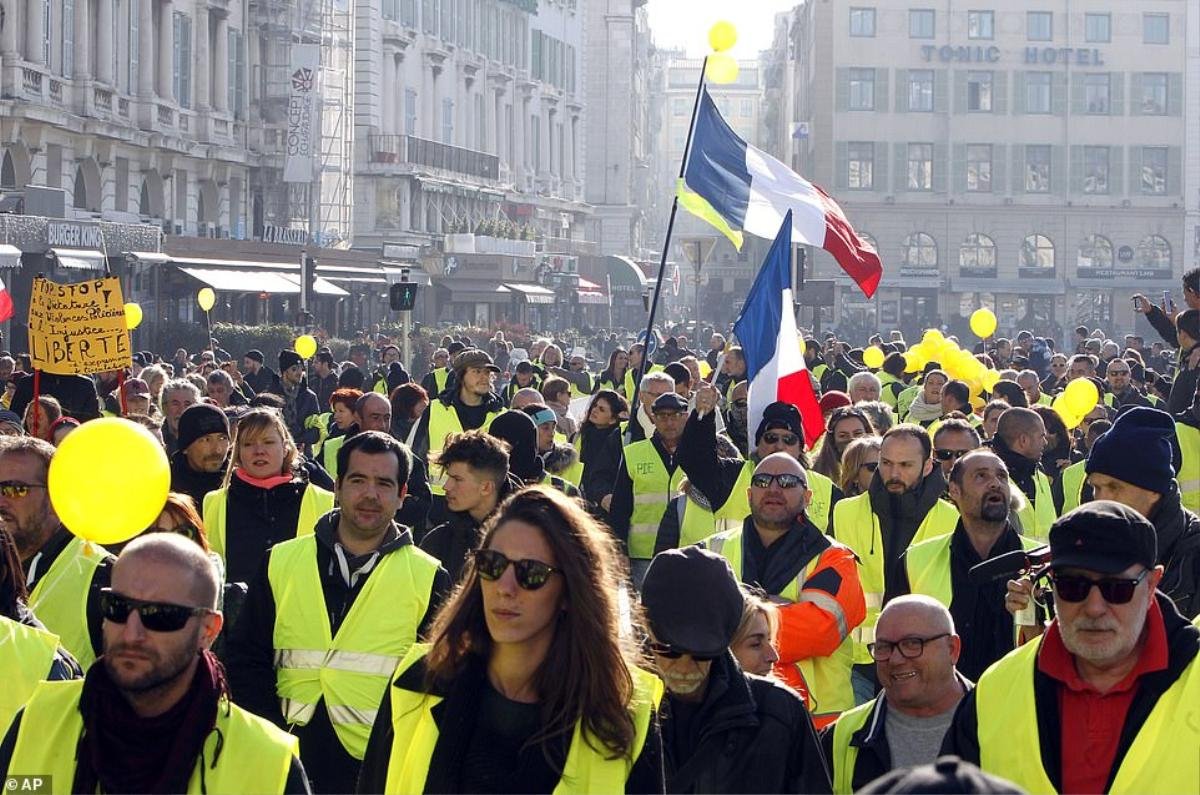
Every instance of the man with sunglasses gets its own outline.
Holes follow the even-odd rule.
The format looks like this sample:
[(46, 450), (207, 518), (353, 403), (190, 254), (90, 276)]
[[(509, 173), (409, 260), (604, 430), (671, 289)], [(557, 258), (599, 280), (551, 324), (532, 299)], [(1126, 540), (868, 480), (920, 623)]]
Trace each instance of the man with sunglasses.
[(739, 529), (711, 537), (704, 546), (726, 558), (741, 581), (761, 588), (780, 606), (777, 675), (800, 692), (806, 692), (813, 718), (818, 728), (834, 721), (839, 713), (855, 705), (850, 679), (853, 648), (850, 633), (865, 619), (866, 607), (853, 552), (818, 529), (806, 516), (812, 496), (807, 473), (795, 456), (782, 452), (769, 455), (757, 464), (749, 483), (750, 514)]
[(1200, 766), (1195, 764), (1200, 735), (1194, 712), (1200, 700), (1200, 630), (1183, 618), (1167, 596), (1156, 590), (1162, 579), (1154, 527), (1134, 509), (1104, 500), (1086, 504), (1056, 521), (1050, 531), (1051, 587), (1056, 617), (1043, 634), (989, 668), (961, 704), (943, 749), (1009, 779), (1027, 792), (1200, 792)]
[(980, 447), (981, 443), (978, 432), (965, 421), (955, 418), (941, 422), (933, 435), (934, 457), (947, 481), (954, 466), (964, 455)]
[(338, 452), (337, 508), (320, 519), (313, 533), (272, 547), (250, 591), (226, 650), (230, 684), (237, 704), (295, 734), (315, 792), (353, 792), (375, 714), (395, 667), (429, 621), (451, 581), (435, 559), (414, 545), (410, 530), (392, 521), (405, 496), (412, 459), (406, 447), (381, 431), (364, 431), (351, 437)]
[(210, 647), (222, 628), (223, 617), (217, 606), (220, 578), (212, 561), (196, 543), (174, 534), (157, 533), (137, 538), (126, 547), (113, 569), (112, 584), (102, 595), (104, 654), (83, 680), (41, 684), (0, 742), (0, 771), (10, 781), (41, 776), (57, 792), (212, 792), (309, 793), (309, 788), (293, 737), (230, 703), (221, 668)]

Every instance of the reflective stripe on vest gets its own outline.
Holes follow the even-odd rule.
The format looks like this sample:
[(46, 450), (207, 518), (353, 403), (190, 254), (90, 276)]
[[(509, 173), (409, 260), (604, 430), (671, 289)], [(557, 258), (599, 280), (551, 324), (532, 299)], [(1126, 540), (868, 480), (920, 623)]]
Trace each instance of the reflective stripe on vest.
[(323, 700), (335, 731), (345, 750), (356, 759), (362, 759), (378, 706), (401, 658), (416, 640), (418, 627), (428, 608), (438, 561), (410, 544), (380, 557), (333, 637), (317, 564), (317, 540), (313, 534), (276, 545), (269, 553), (268, 574), (276, 609), (273, 637), (278, 694), (285, 722), (305, 726), (312, 718), (318, 702)]
[[(946, 607), (950, 607), (953, 596), (951, 553), (953, 533), (912, 544), (905, 554), (905, 563), (911, 593), (929, 596), (936, 599)], [(1023, 548), (1027, 550), (1040, 546), (1037, 541), (1021, 536), (1020, 540)]]
[(1175, 429), (1181, 452), (1182, 461), (1180, 470), (1177, 476), (1183, 507), (1194, 512), (1200, 512), (1200, 429), (1183, 423), (1175, 423)]
[[(195, 761), (187, 788), (188, 793), (257, 793), (264, 795), (284, 793), (293, 760), (298, 758), (298, 739), (287, 734), (270, 723), (222, 699), (216, 710), (216, 727), (205, 737), (203, 750)], [(81, 680), (39, 683), (24, 712), (6, 775), (29, 779), (37, 776), (51, 784), (51, 793), (70, 793), (76, 770), (76, 751), (83, 728), (79, 704), (85, 680)]]
[[(604, 748), (601, 743), (584, 737), (581, 725), (577, 723), (570, 744), (561, 779), (553, 790), (556, 795), (572, 793), (622, 793), (630, 771), (643, 750), (653, 712), (661, 700), (664, 687), (658, 677), (635, 667), (631, 672), (634, 687), (633, 698), (629, 706), (635, 731), (630, 755), (611, 759), (596, 748)], [(440, 697), (411, 691), (394, 685), (387, 688), (391, 703), (393, 739), (389, 757), (384, 793), (409, 795), (424, 792), (430, 763), (440, 733), (432, 711), (442, 701)], [(402, 673), (428, 653), (429, 644), (417, 644), (411, 648), (397, 672)]]
[(648, 439), (626, 446), (624, 456), (626, 469), (632, 482), (633, 496), (633, 509), (631, 514), (628, 542), (629, 558), (648, 560), (653, 557), (659, 526), (664, 512), (678, 491), (679, 485), (685, 477), (682, 467), (676, 467), (673, 473), (669, 473), (652, 441)]
[[(461, 433), (465, 430), (454, 406), (447, 406), (440, 400), (433, 400), (430, 405), (430, 412), (428, 426), (428, 477), (431, 493), (445, 495), (444, 485), (446, 476), (442, 468), (431, 463), (444, 448), (448, 437), (456, 433)], [(486, 414), (481, 427), (487, 429), (500, 412), (491, 411)]]
[(47, 677), (53, 664), (60, 640), (49, 632), (23, 624), (0, 615), (0, 671), (4, 671), (4, 682), (0, 692), (0, 725), (7, 727), (17, 712), (24, 706), (39, 682)]
[(859, 749), (850, 743), (853, 736), (868, 723), (878, 720), (877, 712), (882, 696), (878, 696), (840, 715), (833, 729), (832, 748), (833, 795), (850, 795), (853, 791), (854, 772)]
[(1062, 510), (1063, 515), (1080, 505), (1082, 501), (1083, 488), (1086, 480), (1086, 460), (1074, 463), (1065, 469), (1062, 474), (1063, 505)]
[[(882, 597), (885, 590), (884, 556), (880, 524), (871, 507), (869, 492), (840, 500), (833, 509), (833, 534), (836, 539), (851, 549), (858, 558), (858, 569), (867, 607), (867, 614), (863, 623), (854, 630), (855, 644), (855, 663), (874, 664), (865, 646), (874, 641), (874, 629), (882, 604)], [(918, 527), (911, 544), (952, 533), (959, 519), (958, 510), (945, 500), (938, 500), (930, 509)]]
[[(225, 544), (227, 501), (228, 488), (221, 488), (206, 494), (203, 503), (203, 520), (207, 531), (211, 550), (225, 560), (226, 556)], [(334, 508), (335, 498), (333, 493), (310, 483), (306, 487), (302, 497), (295, 537), (313, 534), (317, 520)]]
[[(814, 720), (835, 715), (853, 707), (855, 702), (851, 680), (851, 668), (853, 660), (853, 645), (844, 611), (840, 602), (828, 592), (816, 589), (806, 590), (804, 586), (809, 577), (820, 566), (824, 553), (814, 557), (780, 593), (771, 595), (793, 603), (811, 603), (831, 614), (837, 623), (842, 641), (830, 656), (801, 659), (795, 665), (803, 680), (810, 699), (809, 707)], [(744, 529), (738, 529), (709, 538), (704, 545), (711, 551), (724, 557), (729, 563), (738, 579), (742, 580), (743, 540)]]
[[(1029, 793), (1046, 793), (1055, 791), (1042, 762), (1034, 683), (1036, 662), (1041, 636), (1008, 654), (984, 672), (976, 686), (977, 734), (981, 769), (1008, 779)], [(1180, 718), (1193, 713), (1200, 700), (1200, 658), (1193, 658), (1170, 688), (1162, 694), (1133, 739), (1108, 791), (1112, 795), (1128, 793), (1200, 793), (1200, 765), (1196, 764), (1196, 750), (1200, 745), (1200, 730), (1193, 721)], [(1079, 727), (1062, 727), (1075, 732)]]
[(85, 671), (96, 659), (87, 620), (87, 601), (96, 570), (113, 556), (101, 547), (73, 536), (43, 575), (39, 577), (29, 597), (28, 606), (49, 631), (57, 635), (63, 647), (72, 654)]
[(1025, 507), (1017, 515), (1021, 523), (1022, 535), (1039, 540), (1045, 543), (1048, 539), (1050, 527), (1057, 518), (1049, 477), (1039, 470), (1034, 473), (1035, 487), (1035, 496), (1032, 502), (1027, 499)]

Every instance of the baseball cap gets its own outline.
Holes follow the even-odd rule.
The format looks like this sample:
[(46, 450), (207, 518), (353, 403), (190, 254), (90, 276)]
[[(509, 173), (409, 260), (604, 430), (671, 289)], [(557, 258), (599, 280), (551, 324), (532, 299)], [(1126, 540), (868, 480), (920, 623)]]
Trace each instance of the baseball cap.
[(689, 408), (688, 403), (685, 399), (676, 393), (672, 392), (668, 392), (657, 397), (652, 404), (652, 412), (667, 411), (676, 411), (687, 412)]
[(470, 368), (485, 368), (496, 373), (501, 372), (500, 368), (495, 365), (491, 357), (486, 352), (476, 349), (467, 349), (458, 354), (453, 360), (453, 369), (460, 374)]
[(1064, 515), (1051, 526), (1049, 535), (1052, 569), (1077, 568), (1104, 574), (1118, 574), (1136, 563), (1152, 569), (1157, 563), (1157, 541), (1155, 527), (1139, 513), (1124, 505), (1112, 501), (1100, 500), (1086, 503)]
[(123, 387), (123, 392), (126, 398), (131, 397), (150, 397), (151, 393), (147, 383), (143, 380), (139, 378), (130, 378), (125, 381)]

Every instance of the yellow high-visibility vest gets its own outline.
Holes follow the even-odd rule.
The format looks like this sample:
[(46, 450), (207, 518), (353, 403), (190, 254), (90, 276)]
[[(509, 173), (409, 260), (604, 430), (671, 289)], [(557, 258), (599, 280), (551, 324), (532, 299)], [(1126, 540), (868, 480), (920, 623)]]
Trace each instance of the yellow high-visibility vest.
[(1183, 507), (1193, 512), (1200, 512), (1200, 430), (1190, 425), (1176, 422), (1175, 427), (1182, 458), (1181, 467), (1177, 477)]
[(85, 670), (96, 660), (87, 620), (87, 600), (96, 572), (105, 561), (114, 559), (112, 555), (98, 545), (73, 536), (50, 567), (38, 580), (29, 597), (29, 607), (49, 631), (57, 635), (61, 643)]
[[(953, 596), (951, 562), (951, 548), (953, 533), (911, 544), (905, 555), (905, 563), (911, 593), (927, 595), (939, 601), (949, 609)], [(1042, 546), (1038, 541), (1021, 536), (1020, 540), (1023, 548), (1027, 550)]]
[(1064, 515), (1080, 505), (1082, 501), (1083, 488), (1086, 481), (1086, 459), (1072, 464), (1063, 471), (1061, 479), (1063, 494), (1063, 504), (1062, 511)]
[(1044, 543), (1048, 541), (1050, 527), (1057, 518), (1049, 477), (1039, 470), (1034, 473), (1035, 495), (1033, 502), (1027, 499), (1025, 506), (1017, 515), (1021, 523), (1021, 528), (1025, 536), (1038, 540)]
[(626, 469), (632, 482), (633, 506), (631, 515), (628, 542), (629, 558), (648, 560), (653, 557), (659, 527), (663, 514), (671, 501), (678, 492), (680, 484), (685, 477), (682, 467), (676, 467), (673, 474), (669, 473), (651, 439), (647, 439), (626, 446), (624, 458)]
[(39, 682), (46, 679), (53, 664), (60, 640), (49, 632), (25, 625), (4, 616), (0, 616), (0, 671), (4, 671), (4, 685), (0, 690), (0, 726), (7, 727), (15, 715), (26, 703)]
[[(210, 548), (225, 561), (226, 555), (225, 541), (226, 537), (227, 499), (228, 487), (215, 490), (206, 494), (203, 503), (203, 520), (207, 531)], [(333, 493), (310, 483), (306, 487), (302, 497), (296, 532), (297, 537), (312, 534), (319, 519), (334, 508), (335, 497)]]
[[(433, 400), (430, 404), (430, 412), (428, 424), (428, 476), (431, 493), (445, 495), (444, 485), (446, 476), (442, 468), (431, 463), (444, 448), (447, 440), (451, 435), (464, 432), (464, 428), (453, 405), (447, 406), (440, 400)], [(481, 427), (486, 429), (501, 412), (493, 411), (487, 413)]]
[(833, 795), (850, 795), (853, 791), (852, 785), (858, 753), (858, 748), (850, 744), (851, 738), (871, 720), (884, 697), (883, 694), (841, 714), (833, 727), (832, 754)]

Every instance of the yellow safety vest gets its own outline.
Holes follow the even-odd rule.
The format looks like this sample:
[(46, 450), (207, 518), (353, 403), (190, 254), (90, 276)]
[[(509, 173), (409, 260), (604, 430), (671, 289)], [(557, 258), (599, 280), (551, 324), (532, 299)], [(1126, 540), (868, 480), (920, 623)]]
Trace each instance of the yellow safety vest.
[(1180, 470), (1177, 476), (1183, 507), (1193, 512), (1200, 512), (1200, 430), (1190, 425), (1176, 422), (1175, 429), (1181, 452), (1182, 461)]
[[(445, 495), (444, 484), (447, 477), (442, 469), (432, 463), (435, 458), (444, 449), (447, 438), (453, 434), (464, 432), (464, 428), (453, 405), (447, 406), (443, 401), (434, 399), (430, 404), (430, 412), (428, 424), (428, 478), (432, 494)], [(481, 427), (487, 429), (500, 412), (493, 411), (486, 414)]]
[[(833, 486), (832, 480), (826, 476), (809, 468), (806, 473), (809, 488), (813, 494), (805, 516), (823, 532), (828, 532)], [(718, 519), (736, 519), (739, 527), (741, 520), (750, 515), (750, 508), (748, 496), (750, 482), (755, 466), (754, 462), (747, 460), (726, 501), (716, 513)]]
[[(804, 590), (804, 585), (821, 561), (821, 555), (816, 555), (776, 597), (795, 603), (811, 602), (830, 613), (837, 619), (842, 642), (831, 655), (800, 660), (796, 666), (808, 690), (811, 714), (815, 720), (840, 713), (853, 707), (855, 702), (851, 679), (851, 668), (853, 661), (853, 642), (841, 603), (829, 593), (821, 590)], [(744, 529), (738, 529), (709, 538), (704, 546), (728, 561), (738, 579), (742, 580), (743, 540)]]
[[(203, 520), (208, 533), (208, 538), (211, 550), (225, 560), (226, 554), (225, 548), (227, 497), (228, 487), (206, 493), (203, 504)], [(302, 497), (295, 536), (299, 537), (313, 533), (316, 524), (319, 519), (334, 508), (335, 494), (310, 483), (306, 488)]]
[(922, 386), (918, 383), (901, 392), (897, 398), (896, 407), (897, 418), (902, 422), (907, 421), (907, 417), (912, 404), (918, 393), (922, 390)]
[[(571, 398), (574, 399), (581, 397), (585, 397), (590, 395), (592, 391), (584, 391), (579, 389), (574, 382), (568, 381)], [(592, 376), (588, 373), (589, 383), (591, 383)]]
[(86, 670), (96, 658), (87, 621), (87, 600), (96, 571), (105, 561), (113, 559), (112, 555), (98, 545), (73, 537), (38, 581), (29, 597), (29, 607), (50, 632), (58, 635), (61, 643)]
[(446, 367), (439, 367), (434, 369), (430, 372), (433, 374), (436, 388), (436, 395), (431, 395), (428, 397), (432, 400), (442, 393), (445, 389), (449, 378), (449, 369)]
[[(953, 537), (953, 533), (912, 544), (905, 553), (905, 563), (911, 593), (927, 595), (940, 601), (945, 607), (949, 608), (953, 597), (951, 563), (951, 546)], [(1042, 546), (1039, 542), (1020, 535), (1021, 546), (1026, 550)]]
[(334, 636), (331, 630), (317, 563), (317, 540), (312, 534), (276, 545), (270, 552), (268, 576), (277, 610), (273, 634), (278, 696), (286, 723), (304, 726), (313, 718), (318, 701), (323, 699), (331, 722), (345, 750), (356, 759), (363, 758), (377, 709), (399, 661), (416, 640), (418, 628), (428, 608), (433, 581), (439, 565), (438, 561), (412, 544), (381, 556)]
[[(624, 378), (625, 395), (631, 406), (631, 413), (635, 407), (633, 402), (638, 398), (639, 385), (634, 383), (633, 376), (636, 369), (631, 366), (626, 371)], [(641, 375), (645, 375), (649, 373), (663, 371), (664, 367), (661, 365), (653, 364)]]
[[(1034, 683), (1037, 655), (1044, 635), (1011, 652), (984, 672), (976, 686), (977, 732), (981, 769), (1004, 778), (1031, 793), (1054, 793), (1055, 789), (1042, 763)], [(1200, 661), (1193, 659), (1170, 688), (1162, 694), (1134, 738), (1113, 780), (1109, 795), (1129, 793), (1200, 793), (1200, 765), (1196, 764), (1196, 751), (1200, 744), (1200, 732), (1193, 721), (1183, 719), (1200, 704)], [(1063, 731), (1078, 731), (1079, 727), (1064, 727)]]
[(673, 474), (669, 474), (650, 438), (626, 446), (624, 457), (626, 469), (632, 482), (633, 501), (628, 540), (629, 558), (647, 560), (653, 557), (659, 527), (663, 514), (679, 490), (680, 484), (685, 477), (682, 467), (677, 466)]
[(682, 548), (700, 543), (718, 533), (736, 529), (741, 523), (742, 519), (717, 519), (709, 507), (698, 501), (690, 493), (673, 498), (671, 504), (677, 512), (679, 528), (679, 547)]
[(833, 732), (831, 757), (834, 795), (850, 795), (853, 791), (852, 785), (858, 753), (858, 748), (850, 744), (851, 738), (873, 718), (884, 696), (881, 695), (841, 714), (834, 725)]
[[(610, 760), (599, 741), (585, 738), (582, 725), (577, 722), (566, 759), (562, 778), (554, 790), (555, 795), (571, 793), (621, 793), (634, 763), (642, 753), (653, 713), (662, 698), (663, 686), (658, 677), (635, 667), (631, 672), (634, 685), (633, 699), (629, 707), (634, 722), (635, 734), (631, 755)], [(393, 738), (384, 792), (407, 795), (424, 792), (431, 759), (440, 734), (432, 711), (443, 699), (433, 695), (411, 691), (394, 685), (388, 687), (393, 725)], [(428, 644), (416, 644), (409, 651), (396, 673), (402, 673), (427, 654), (430, 648)]]
[(1086, 481), (1086, 459), (1070, 465), (1063, 471), (1061, 481), (1063, 493), (1063, 504), (1062, 511), (1064, 515), (1080, 505), (1082, 501), (1083, 488)]
[(337, 464), (337, 456), (338, 452), (344, 444), (347, 437), (344, 435), (329, 439), (324, 445), (321, 453), (323, 466), (332, 479), (337, 480), (338, 469)]
[(625, 397), (628, 402), (630, 397), (627, 391), (627, 386), (625, 377), (614, 381), (612, 377), (603, 377), (596, 380), (595, 387), (595, 392), (605, 389), (609, 389), (618, 393)]
[(46, 678), (53, 664), (59, 643), (57, 636), (43, 630), (25, 625), (4, 616), (0, 616), (0, 671), (4, 671), (4, 685), (0, 690), (0, 726), (8, 727), (16, 714), (26, 703), (39, 682)]
[[(883, 545), (880, 524), (871, 507), (869, 492), (840, 500), (833, 509), (833, 535), (837, 540), (851, 549), (858, 558), (858, 569), (867, 607), (867, 614), (863, 623), (854, 630), (854, 663), (874, 664), (865, 645), (874, 641), (874, 628), (881, 609), (885, 589)], [(959, 520), (959, 513), (953, 505), (944, 500), (938, 500), (931, 508), (918, 527), (911, 544), (952, 533)]]
[(1049, 478), (1038, 469), (1034, 475), (1036, 493), (1033, 501), (1027, 500), (1024, 508), (1017, 513), (1024, 535), (1044, 543), (1048, 540), (1049, 530), (1057, 517)]
[(889, 385), (898, 383), (904, 386), (902, 381), (889, 373), (881, 370), (875, 373), (881, 384), (881, 400), (894, 409), (897, 402), (897, 393), (892, 389), (888, 389)]
[[(188, 783), (187, 793), (283, 793), (293, 761), (298, 755), (298, 740), (266, 721), (223, 699), (217, 708), (215, 728), (207, 736)], [(44, 682), (38, 685), (23, 714), (9, 766), (5, 772), (9, 780), (39, 778), (49, 783), (54, 795), (71, 793), (76, 769), (76, 749), (84, 727), (79, 705), (85, 680), (73, 680), (61, 682)]]
[(816, 380), (819, 388), (825, 374), (829, 369), (828, 364), (821, 363), (810, 369), (813, 376)]

